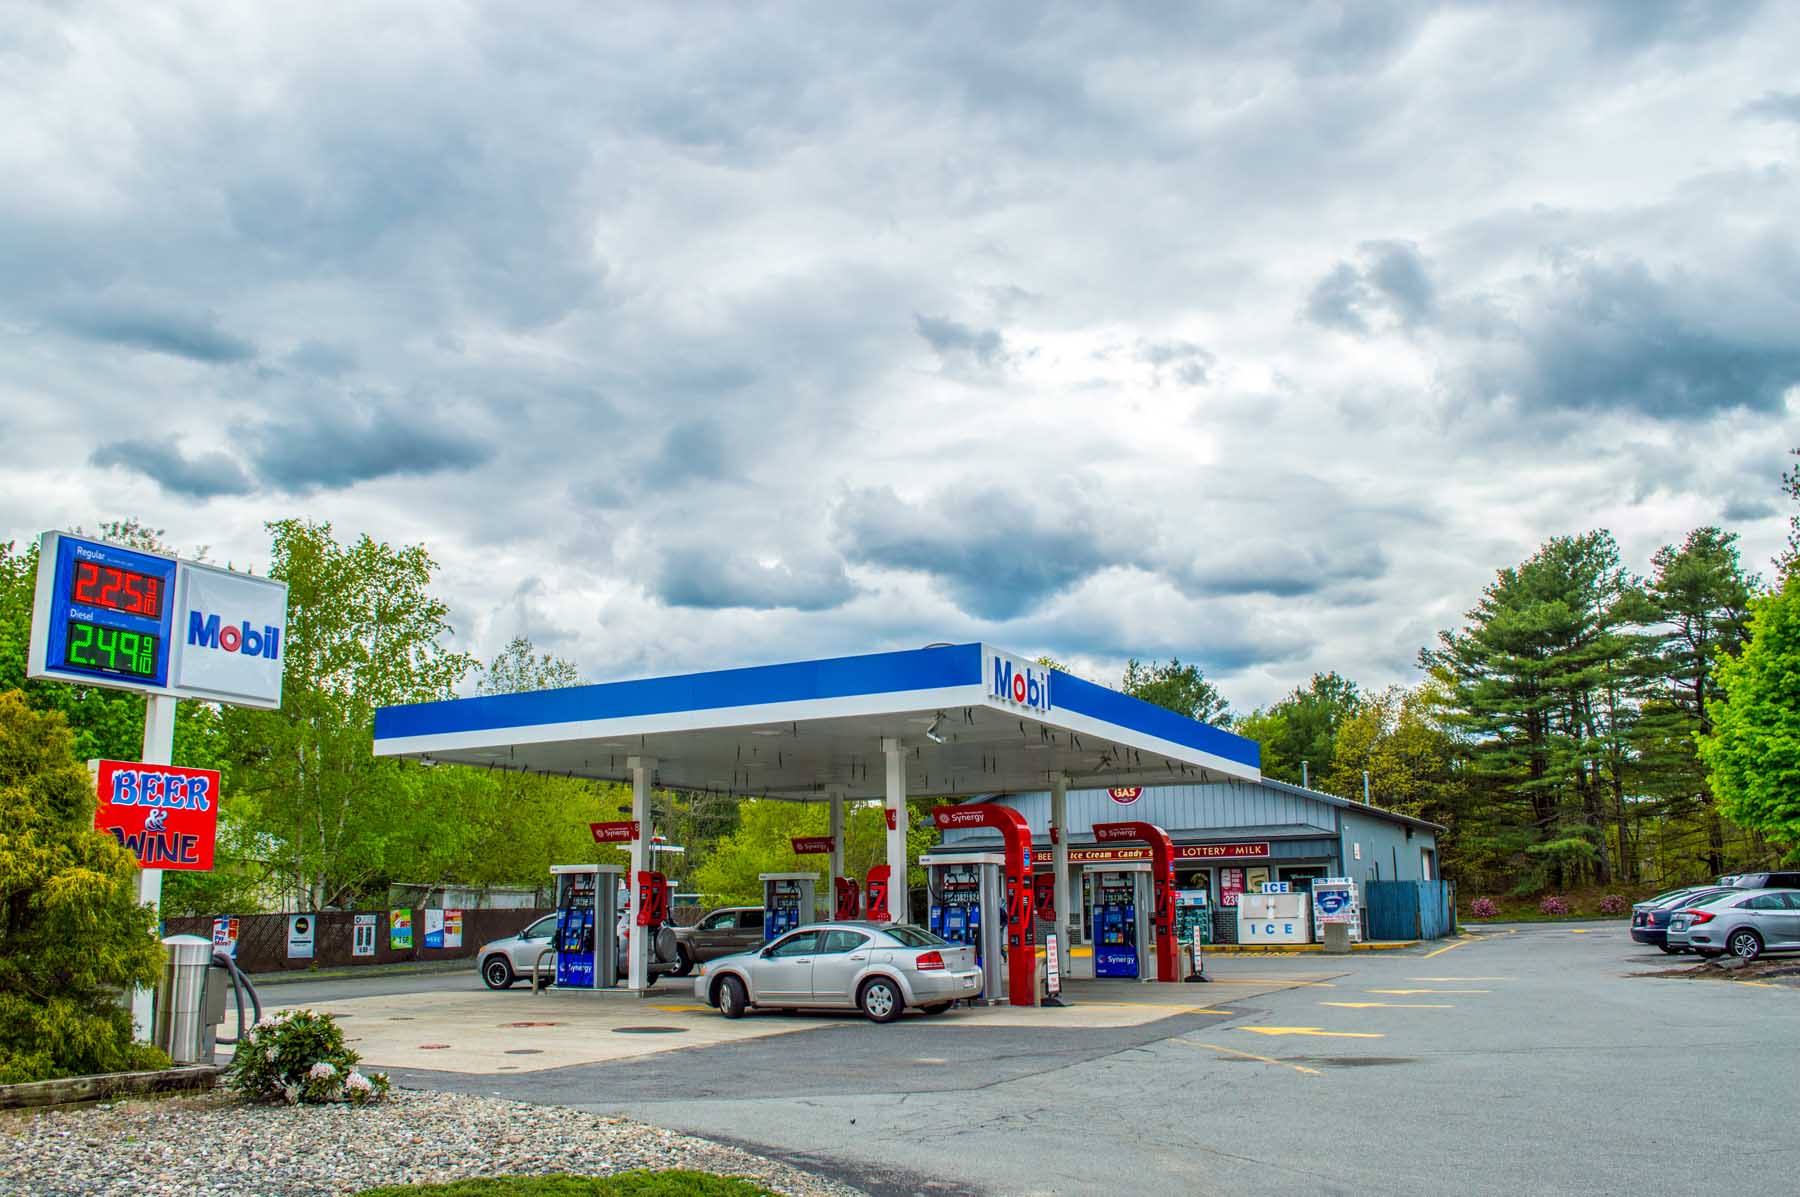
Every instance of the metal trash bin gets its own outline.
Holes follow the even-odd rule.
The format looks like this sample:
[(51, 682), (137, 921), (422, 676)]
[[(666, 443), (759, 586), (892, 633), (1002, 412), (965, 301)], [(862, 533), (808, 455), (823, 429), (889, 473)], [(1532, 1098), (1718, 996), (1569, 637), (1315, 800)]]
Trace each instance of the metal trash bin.
[(224, 985), (209, 984), (213, 952), (212, 941), (198, 936), (176, 935), (162, 940), (168, 951), (168, 960), (156, 997), (153, 1040), (177, 1065), (213, 1063), (217, 1025), (224, 1020)]

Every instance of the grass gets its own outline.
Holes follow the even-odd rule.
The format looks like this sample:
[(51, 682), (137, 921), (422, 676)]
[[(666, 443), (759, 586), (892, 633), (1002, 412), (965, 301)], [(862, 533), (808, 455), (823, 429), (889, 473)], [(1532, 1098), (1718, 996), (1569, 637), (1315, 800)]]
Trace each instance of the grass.
[(553, 1175), (481, 1177), (440, 1184), (383, 1186), (360, 1191), (355, 1197), (772, 1197), (770, 1191), (746, 1180), (684, 1170), (635, 1171), (606, 1176)]
[[(1565, 921), (1615, 918), (1627, 921), (1630, 916), (1629, 905), (1676, 886), (1637, 884), (1557, 892), (1553, 895), (1562, 898), (1570, 910), (1565, 915), (1545, 915), (1538, 906), (1549, 893), (1519, 898), (1503, 894), (1458, 893), (1458, 921), (1503, 922)], [(1623, 914), (1610, 915), (1599, 912), (1600, 902), (1610, 894), (1624, 898), (1627, 908)], [(1477, 920), (1472, 913), (1473, 902), (1480, 897), (1489, 897), (1499, 909), (1497, 914)]]

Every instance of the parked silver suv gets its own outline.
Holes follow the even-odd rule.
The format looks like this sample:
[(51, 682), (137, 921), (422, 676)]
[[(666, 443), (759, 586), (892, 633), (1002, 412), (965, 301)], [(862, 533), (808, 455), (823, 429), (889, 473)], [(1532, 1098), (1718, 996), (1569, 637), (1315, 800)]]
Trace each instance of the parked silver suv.
[(660, 960), (674, 960), (673, 974), (677, 976), (688, 976), (696, 964), (731, 955), (760, 948), (764, 941), (764, 911), (760, 906), (727, 907), (710, 912), (688, 927), (665, 926), (659, 934), (655, 953)]

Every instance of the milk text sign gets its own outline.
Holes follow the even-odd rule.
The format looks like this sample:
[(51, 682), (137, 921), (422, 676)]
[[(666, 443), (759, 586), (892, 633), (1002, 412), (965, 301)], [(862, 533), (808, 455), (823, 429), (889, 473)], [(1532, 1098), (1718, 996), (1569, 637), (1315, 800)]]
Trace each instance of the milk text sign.
[(1052, 708), (1051, 683), (1051, 671), (1041, 665), (1020, 663), (1001, 653), (992, 652), (986, 660), (989, 696), (1008, 704), (1041, 713), (1048, 713)]
[(31, 677), (262, 708), (280, 707), (288, 588), (283, 583), (56, 532), (45, 532), (41, 538), (27, 676)]
[(213, 869), (220, 774), (216, 771), (102, 760), (98, 762), (95, 828), (109, 833), (135, 853), (142, 868), (199, 871)]

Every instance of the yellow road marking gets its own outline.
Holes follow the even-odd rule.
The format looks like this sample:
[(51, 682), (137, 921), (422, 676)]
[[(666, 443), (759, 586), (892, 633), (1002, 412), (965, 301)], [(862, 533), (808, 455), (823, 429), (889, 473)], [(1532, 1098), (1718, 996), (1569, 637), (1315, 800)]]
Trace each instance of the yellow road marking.
[(1178, 1039), (1173, 1042), (1186, 1043), (1195, 1047), (1204, 1048), (1242, 1058), (1289, 1068), (1304, 1074), (1316, 1076), (1323, 1075), (1319, 1070), (1295, 1064), (1291, 1064), (1272, 1058), (1242, 1051), (1225, 1046), (1182, 1039)]
[(1469, 940), (1460, 940), (1443, 947), (1432, 951), (1425, 954), (1424, 958), (1431, 958), (1437, 956), (1465, 945)]
[(711, 1008), (697, 1004), (685, 1004), (681, 1005), (656, 1005), (650, 1008), (662, 1011), (672, 1012), (703, 1011)]
[(1769, 988), (1782, 988), (1772, 983), (1750, 980), (1734, 981), (1734, 983), (1751, 986)]
[(1354, 1009), (1383, 1008), (1422, 1009), (1420, 1008), (1441, 1009), (1454, 1008), (1452, 1004), (1411, 1004), (1376, 1002), (1320, 1002), (1322, 1006)]
[(1571, 929), (1570, 934), (1585, 934), (1589, 933), (1589, 929)]
[(1424, 988), (1378, 988), (1367, 990), (1373, 994), (1407, 996), (1429, 994), (1486, 994), (1492, 992), (1485, 989), (1448, 990)]
[(1272, 1036), (1287, 1036), (1291, 1035), (1321, 1037), (1373, 1039), (1385, 1037), (1385, 1033), (1330, 1031), (1315, 1027), (1287, 1027), (1247, 1026), (1234, 1029), (1246, 1032)]

